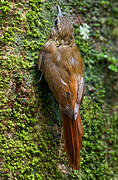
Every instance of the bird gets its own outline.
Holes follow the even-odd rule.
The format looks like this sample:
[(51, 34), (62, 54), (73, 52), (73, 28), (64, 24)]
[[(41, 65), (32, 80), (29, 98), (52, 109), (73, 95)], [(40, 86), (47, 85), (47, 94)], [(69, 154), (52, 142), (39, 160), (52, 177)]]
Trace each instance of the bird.
[(82, 146), (82, 137), (84, 136), (84, 132), (81, 120), (80, 111), (80, 106), (83, 98), (84, 90), (84, 63), (77, 45), (75, 44), (74, 37), (74, 29), (72, 21), (68, 18), (62, 15), (61, 9), (59, 4), (57, 8), (58, 10), (58, 14), (55, 20), (54, 25), (48, 37), (45, 42), (43, 47), (39, 55), (38, 66), (39, 69), (42, 73), (44, 77), (47, 82), (50, 89), (54, 95), (59, 105), (62, 115), (63, 136), (64, 138), (64, 148), (69, 161), (71, 167), (76, 170), (80, 170), (80, 150)]

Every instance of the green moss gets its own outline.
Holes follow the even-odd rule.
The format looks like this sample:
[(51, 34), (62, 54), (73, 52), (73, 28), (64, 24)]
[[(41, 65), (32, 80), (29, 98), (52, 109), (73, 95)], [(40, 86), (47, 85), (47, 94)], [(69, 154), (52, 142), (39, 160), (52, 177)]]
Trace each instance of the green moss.
[[(72, 171), (68, 166), (68, 162), (62, 147), (63, 142), (60, 142), (61, 138), (61, 116), (58, 105), (54, 97), (50, 91), (45, 81), (38, 82), (40, 74), (37, 68), (37, 62), (39, 55), (39, 51), (42, 47), (47, 37), (52, 26), (56, 13), (56, 7), (54, 10), (57, 1), (53, 1), (34, 0), (18, 2), (18, 1), (13, 2), (1, 0), (0, 15), (0, 131), (0, 179), (36, 179), (40, 180), (45, 179), (93, 179), (107, 180), (117, 178), (118, 165), (117, 160), (118, 140), (117, 136), (118, 132), (117, 128), (117, 114), (118, 106), (116, 101), (117, 97), (117, 62), (116, 49), (114, 45), (114, 37), (117, 37), (117, 27), (113, 24), (117, 24), (117, 3), (108, 1), (99, 1), (101, 2), (89, 1), (85, 2), (81, 1), (63, 1), (61, 6), (63, 11), (73, 19), (78, 17), (83, 19), (83, 22), (87, 23), (90, 27), (90, 40), (83, 40), (79, 33), (79, 22), (74, 26), (75, 32), (75, 42), (78, 45), (85, 63), (85, 82), (86, 86), (85, 95), (81, 108), (82, 120), (85, 133), (83, 140), (83, 146), (81, 152), (81, 171)], [(64, 167), (64, 172), (60, 167)], [(113, 12), (111, 16), (111, 11)]]

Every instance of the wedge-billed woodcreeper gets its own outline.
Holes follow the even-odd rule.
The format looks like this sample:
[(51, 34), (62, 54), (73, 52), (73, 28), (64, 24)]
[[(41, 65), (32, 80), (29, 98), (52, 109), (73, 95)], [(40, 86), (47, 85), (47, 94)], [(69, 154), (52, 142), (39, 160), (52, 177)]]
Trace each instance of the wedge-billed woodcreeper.
[(82, 144), (83, 128), (81, 123), (80, 110), (80, 106), (82, 99), (84, 89), (83, 68), (83, 61), (79, 52), (78, 48), (74, 42), (74, 31), (72, 22), (67, 18), (62, 15), (60, 7), (58, 5), (58, 9), (59, 13), (55, 21), (55, 24), (48, 38), (47, 39), (41, 52), (38, 65), (44, 76), (49, 86), (60, 106), (62, 113), (64, 140), (65, 150), (71, 165), (76, 170), (80, 168), (80, 149)]

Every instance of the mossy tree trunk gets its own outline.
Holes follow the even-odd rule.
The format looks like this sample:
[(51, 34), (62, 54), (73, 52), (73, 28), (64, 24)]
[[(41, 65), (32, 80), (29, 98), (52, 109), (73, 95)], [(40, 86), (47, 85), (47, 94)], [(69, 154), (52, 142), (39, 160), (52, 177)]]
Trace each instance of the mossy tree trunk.
[[(83, 57), (85, 64), (85, 81), (86, 87), (85, 94), (81, 108), (81, 112), (85, 135), (83, 139), (83, 147), (81, 151), (81, 171), (74, 171), (70, 168), (63, 149), (63, 139), (61, 135), (62, 129), (61, 120), (61, 116), (58, 105), (54, 97), (50, 91), (44, 79), (39, 83), (40, 73), (37, 67), (39, 52), (43, 45), (53, 24), (56, 14), (56, 1), (31, 0), (23, 1), (8, 1), (0, 0), (0, 179), (80, 179), (117, 179), (118, 163), (118, 145), (118, 130), (116, 126), (118, 118), (117, 89), (118, 85), (117, 74), (117, 50), (115, 45), (118, 41), (117, 29), (118, 23), (117, 16), (118, 18), (117, 1), (102, 1), (67, 1), (65, 0), (61, 1), (61, 7), (64, 14), (77, 22), (74, 26), (75, 30), (75, 41), (79, 48)], [(90, 32), (88, 40), (84, 40), (80, 33), (80, 22), (90, 25)]]

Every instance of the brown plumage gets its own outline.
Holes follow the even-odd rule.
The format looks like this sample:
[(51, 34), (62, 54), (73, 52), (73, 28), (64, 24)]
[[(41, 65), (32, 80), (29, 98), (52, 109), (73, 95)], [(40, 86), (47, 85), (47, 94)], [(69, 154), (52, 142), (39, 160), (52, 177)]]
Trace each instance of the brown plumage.
[(83, 68), (83, 61), (81, 57), (80, 53), (74, 41), (74, 35), (73, 26), (71, 21), (61, 15), (61, 11), (58, 6), (59, 14), (55, 22), (55, 25), (51, 32), (50, 36), (48, 37), (40, 54), (39, 63), (39, 68), (42, 72), (50, 88), (58, 102), (62, 111), (62, 115), (64, 134), (65, 150), (69, 159), (70, 163), (74, 169), (80, 169), (80, 149), (82, 145), (83, 128), (82, 127), (79, 107), (80, 107), (84, 89)]

